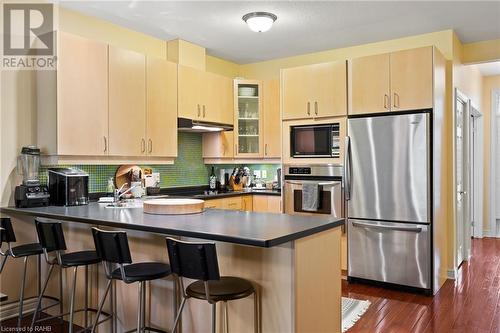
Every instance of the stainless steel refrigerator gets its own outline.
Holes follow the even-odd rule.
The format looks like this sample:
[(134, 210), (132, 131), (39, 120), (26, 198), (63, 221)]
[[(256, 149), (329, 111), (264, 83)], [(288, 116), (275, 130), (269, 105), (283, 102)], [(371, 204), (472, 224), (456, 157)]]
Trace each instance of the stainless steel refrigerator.
[(430, 110), (408, 114), (386, 115), (363, 117), (353, 117), (348, 119), (348, 136), (346, 140), (345, 169), (345, 194), (347, 202), (348, 248), (348, 276), (350, 280), (369, 280), (429, 290), (432, 288), (432, 166), (432, 130)]

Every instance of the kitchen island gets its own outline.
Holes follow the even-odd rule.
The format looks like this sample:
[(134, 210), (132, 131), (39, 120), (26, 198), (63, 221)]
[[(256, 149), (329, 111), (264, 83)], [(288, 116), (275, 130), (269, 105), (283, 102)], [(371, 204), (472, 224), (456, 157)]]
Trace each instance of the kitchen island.
[[(134, 262), (154, 260), (167, 262), (167, 257), (164, 236), (171, 236), (189, 240), (207, 240), (216, 242), (221, 274), (243, 277), (254, 282), (259, 292), (261, 325), (261, 332), (340, 332), (341, 319), (340, 266), (340, 242), (342, 219), (331, 217), (308, 217), (277, 214), (208, 209), (199, 214), (173, 216), (144, 214), (141, 208), (116, 209), (108, 208), (101, 204), (92, 203), (86, 206), (74, 207), (45, 207), (20, 209), (8, 207), (0, 209), (2, 213), (13, 218), (16, 231), (22, 227), (23, 234), (29, 234), (28, 229), (35, 233), (33, 217), (56, 219), (64, 222), (67, 243), (70, 251), (94, 247), (89, 227), (98, 226), (102, 228), (127, 230)], [(153, 281), (148, 297), (149, 321), (153, 326), (170, 328), (173, 322), (172, 283), (168, 281)], [(190, 300), (183, 314), (183, 332), (204, 332), (210, 329), (210, 306), (204, 301)], [(119, 331), (134, 328), (137, 290), (118, 282), (116, 295), (118, 305)], [(229, 303), (230, 330), (234, 332), (253, 332), (253, 300), (245, 299)], [(95, 305), (105, 283), (102, 270), (99, 265), (99, 278), (92, 280), (91, 303)], [(49, 292), (55, 292), (55, 284)]]

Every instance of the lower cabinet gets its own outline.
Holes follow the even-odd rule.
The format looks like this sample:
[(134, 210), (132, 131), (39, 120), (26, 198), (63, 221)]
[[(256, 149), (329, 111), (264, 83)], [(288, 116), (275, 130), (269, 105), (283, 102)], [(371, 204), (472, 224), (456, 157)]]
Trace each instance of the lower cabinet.
[(280, 213), (282, 212), (281, 207), (281, 197), (272, 195), (253, 195), (253, 212), (263, 212)]
[(242, 195), (233, 197), (205, 200), (205, 208), (223, 209), (232, 210), (263, 212), (281, 213), (281, 197), (272, 195)]

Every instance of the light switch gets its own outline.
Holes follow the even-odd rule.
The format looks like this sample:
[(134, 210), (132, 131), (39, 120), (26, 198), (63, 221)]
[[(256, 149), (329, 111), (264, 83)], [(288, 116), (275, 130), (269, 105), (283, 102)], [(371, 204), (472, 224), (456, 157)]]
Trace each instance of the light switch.
[(267, 170), (261, 170), (261, 174), (263, 179), (266, 179), (267, 177)]

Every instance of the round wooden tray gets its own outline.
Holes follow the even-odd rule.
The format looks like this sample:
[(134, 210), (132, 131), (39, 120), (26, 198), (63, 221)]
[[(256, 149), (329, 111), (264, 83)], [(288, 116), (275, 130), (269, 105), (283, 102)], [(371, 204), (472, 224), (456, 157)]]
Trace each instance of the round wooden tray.
[(171, 215), (192, 214), (199, 213), (203, 212), (204, 206), (204, 200), (196, 199), (177, 199), (163, 198), (161, 199), (153, 199), (144, 201), (144, 213), (155, 214)]

